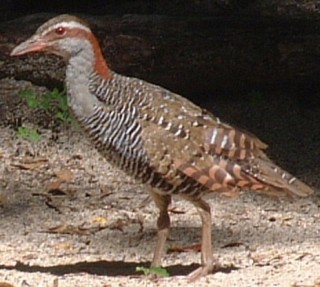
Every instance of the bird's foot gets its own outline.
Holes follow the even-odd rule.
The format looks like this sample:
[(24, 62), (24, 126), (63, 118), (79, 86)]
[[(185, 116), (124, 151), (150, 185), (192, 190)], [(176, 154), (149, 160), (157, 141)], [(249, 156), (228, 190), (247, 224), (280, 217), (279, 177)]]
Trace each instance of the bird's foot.
[(200, 267), (192, 272), (187, 276), (187, 280), (190, 282), (193, 282), (204, 276), (205, 276), (214, 272), (214, 270), (221, 268), (221, 264), (219, 262), (215, 261), (211, 262), (208, 262), (204, 265)]

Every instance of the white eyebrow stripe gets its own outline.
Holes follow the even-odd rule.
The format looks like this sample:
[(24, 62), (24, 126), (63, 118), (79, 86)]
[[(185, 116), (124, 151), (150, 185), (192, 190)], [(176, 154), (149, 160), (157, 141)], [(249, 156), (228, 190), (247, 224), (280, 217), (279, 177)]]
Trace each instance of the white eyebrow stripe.
[(91, 32), (89, 28), (82, 24), (74, 21), (71, 21), (67, 22), (61, 22), (57, 23), (49, 28), (42, 32), (42, 36), (50, 31), (55, 29), (59, 27), (74, 28), (78, 28), (84, 30), (88, 32)]

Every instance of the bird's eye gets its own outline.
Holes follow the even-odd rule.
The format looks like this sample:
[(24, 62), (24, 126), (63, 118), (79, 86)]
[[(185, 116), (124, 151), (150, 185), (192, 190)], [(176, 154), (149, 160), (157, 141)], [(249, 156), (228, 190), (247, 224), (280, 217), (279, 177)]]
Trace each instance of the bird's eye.
[(61, 26), (60, 26), (55, 29), (55, 33), (58, 35), (63, 35), (65, 32), (65, 28)]

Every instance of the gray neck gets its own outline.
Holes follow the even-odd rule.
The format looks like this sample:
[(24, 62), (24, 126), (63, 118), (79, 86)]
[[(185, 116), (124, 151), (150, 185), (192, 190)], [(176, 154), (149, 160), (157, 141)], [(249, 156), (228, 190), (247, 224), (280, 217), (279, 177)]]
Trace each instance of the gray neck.
[(76, 54), (72, 56), (69, 60), (66, 71), (66, 83), (68, 94), (68, 102), (70, 107), (74, 113), (77, 118), (80, 118), (91, 115), (93, 112), (93, 108), (99, 103), (96, 97), (90, 93), (89, 88), (89, 80), (94, 68), (93, 66), (95, 61), (94, 56), (93, 50), (90, 42), (86, 41), (81, 41), (83, 42), (79, 45), (83, 45), (82, 49)]

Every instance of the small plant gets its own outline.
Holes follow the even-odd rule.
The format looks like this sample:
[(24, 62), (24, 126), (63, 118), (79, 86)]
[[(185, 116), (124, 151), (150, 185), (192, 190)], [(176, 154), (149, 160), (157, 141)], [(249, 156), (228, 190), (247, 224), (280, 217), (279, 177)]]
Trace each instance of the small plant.
[(143, 272), (145, 276), (151, 275), (155, 275), (161, 277), (169, 277), (170, 275), (167, 270), (161, 267), (153, 267), (149, 268), (141, 267), (136, 267), (136, 272)]
[[(67, 97), (64, 91), (59, 91), (58, 89), (54, 89), (44, 94), (37, 94), (34, 90), (30, 89), (24, 89), (19, 92), (19, 96), (24, 99), (28, 107), (32, 110), (40, 111), (44, 111), (48, 117), (48, 121), (52, 122), (65, 123), (69, 123), (71, 122), (76, 123), (74, 119), (70, 113), (68, 108)], [(27, 127), (20, 127), (17, 132), (18, 136), (33, 142), (40, 140), (40, 134), (35, 129)]]
[(56, 106), (58, 110), (55, 114), (56, 119), (57, 119), (63, 122), (71, 122), (72, 118), (69, 112), (67, 98), (65, 91), (60, 91), (57, 89), (55, 89), (51, 91), (43, 95), (42, 95), (45, 107), (49, 107), (54, 105)]
[(27, 127), (19, 127), (17, 132), (18, 136), (22, 138), (32, 142), (36, 142), (40, 140), (40, 135), (37, 131), (36, 129)]
[(27, 104), (29, 108), (34, 109), (39, 109), (43, 110), (47, 112), (54, 110), (55, 112), (54, 117), (58, 120), (64, 123), (72, 121), (72, 117), (68, 109), (67, 97), (66, 96), (65, 91), (60, 91), (56, 88), (42, 95), (37, 95), (33, 90), (29, 89), (21, 90), (19, 95), (25, 99)]
[(30, 89), (24, 89), (26, 90), (21, 90), (19, 93), (20, 97), (24, 98), (25, 99), (27, 104), (29, 108), (34, 109), (35, 109), (39, 107), (39, 102), (36, 95), (34, 91)]

